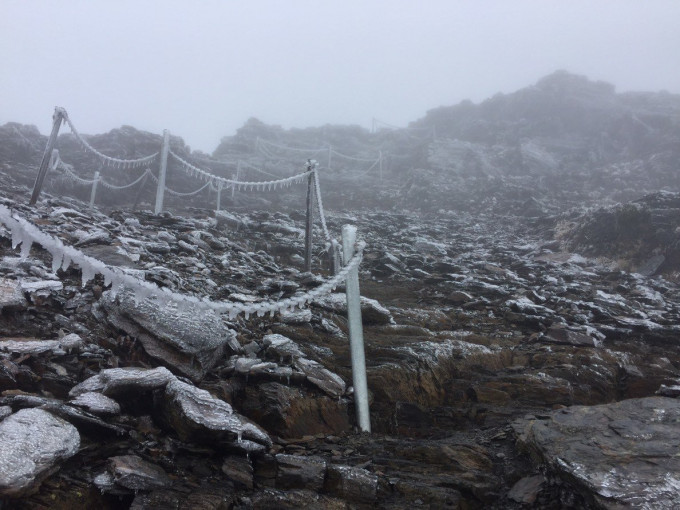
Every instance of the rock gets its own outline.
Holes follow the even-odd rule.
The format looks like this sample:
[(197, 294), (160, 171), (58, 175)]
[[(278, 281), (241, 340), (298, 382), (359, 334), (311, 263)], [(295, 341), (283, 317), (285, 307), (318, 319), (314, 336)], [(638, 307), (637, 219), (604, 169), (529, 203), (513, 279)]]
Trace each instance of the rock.
[(668, 385), (662, 384), (659, 388), (656, 393), (657, 395), (662, 396), (674, 398), (680, 398), (680, 384), (672, 385)]
[(540, 338), (542, 342), (580, 346), (597, 347), (601, 345), (601, 340), (590, 335), (588, 331), (579, 331), (572, 328), (561, 326), (551, 326)]
[(678, 501), (679, 479), (674, 475), (680, 471), (680, 461), (674, 448), (668, 446), (680, 443), (680, 400), (661, 397), (648, 397), (589, 407), (577, 406), (552, 412), (544, 418), (518, 420), (513, 425), (518, 441), (534, 458), (546, 464), (549, 469), (577, 484), (583, 494), (590, 495), (601, 508), (643, 507), (650, 508), (672, 508)]
[(0, 406), (0, 421), (1, 421), (12, 414), (12, 410), (10, 406)]
[(107, 369), (73, 387), (69, 393), (72, 398), (91, 392), (97, 392), (110, 397), (134, 393), (147, 392), (164, 387), (171, 381), (175, 379), (174, 375), (164, 367), (160, 367), (153, 369), (145, 369), (133, 367)]
[(113, 324), (139, 340), (148, 354), (162, 363), (195, 381), (201, 380), (207, 371), (214, 367), (227, 352), (234, 353), (240, 351), (235, 332), (224, 325), (220, 316), (213, 312), (196, 309), (181, 310), (174, 307), (160, 307), (149, 300), (144, 300), (137, 304), (131, 292), (124, 292), (114, 299), (110, 292), (105, 292), (101, 301), (108, 314), (108, 320)]
[(0, 352), (5, 352), (17, 354), (29, 354), (36, 355), (48, 353), (55, 355), (64, 355), (71, 350), (76, 349), (82, 346), (83, 340), (76, 334), (69, 334), (58, 340), (40, 340), (28, 338), (18, 338), (0, 341)]
[(267, 357), (274, 359), (283, 364), (284, 363), (291, 364), (295, 359), (304, 357), (304, 354), (298, 345), (290, 339), (280, 334), (270, 334), (264, 336), (262, 341), (266, 348), (266, 353)]
[(122, 456), (112, 457), (108, 459), (108, 470), (111, 475), (113, 483), (119, 486), (133, 491), (144, 490), (152, 490), (169, 486), (171, 482), (165, 471), (161, 467), (146, 461), (135, 455), (126, 455)]
[[(295, 438), (317, 434), (338, 434), (348, 431), (350, 427), (347, 404), (326, 396), (315, 397), (300, 389), (274, 382), (251, 386), (247, 386), (245, 400), (242, 405), (242, 412), (260, 424), (272, 433), (285, 438)], [(311, 415), (316, 418), (310, 420)]]
[(80, 445), (80, 437), (76, 428), (71, 424), (41, 409), (24, 409), (4, 419), (0, 424), (0, 495), (14, 497), (18, 497), (32, 490), (34, 486), (56, 469), (59, 462), (69, 458), (77, 452)]
[(291, 311), (282, 311), (280, 314), (280, 320), (285, 324), (296, 325), (305, 324), (309, 323), (312, 319), (312, 311), (306, 308), (306, 309)]
[(22, 291), (21, 284), (19, 281), (6, 278), (0, 278), (0, 310), (5, 309), (12, 309), (23, 308), (27, 306), (27, 303)]
[(70, 405), (82, 408), (91, 413), (98, 415), (115, 415), (120, 414), (121, 409), (119, 404), (114, 400), (98, 392), (87, 392), (79, 394), (76, 398), (69, 401)]
[(507, 496), (510, 499), (519, 503), (531, 504), (535, 503), (538, 495), (545, 481), (544, 475), (534, 475), (536, 476), (525, 477), (521, 479), (513, 485)]
[(191, 442), (206, 443), (213, 445), (228, 445), (234, 442), (240, 443), (249, 440), (261, 445), (271, 446), (271, 440), (266, 432), (257, 425), (236, 413), (228, 403), (214, 397), (206, 391), (175, 379), (166, 385), (164, 393), (156, 397), (156, 402), (162, 421), (174, 430), (183, 441)]
[(326, 471), (326, 463), (321, 457), (305, 456), (297, 456), (285, 454), (278, 454), (276, 457), (278, 467), (276, 481), (276, 487), (279, 489), (306, 489), (319, 492), (323, 487)]
[(309, 382), (323, 391), (327, 394), (333, 397), (340, 397), (345, 393), (346, 389), (345, 383), (341, 377), (327, 369), (318, 363), (314, 361), (303, 358), (296, 358), (293, 363), (294, 367), (304, 374)]
[(328, 465), (327, 474), (324, 485), (324, 490), (330, 494), (338, 497), (353, 503), (373, 503), (377, 499), (378, 477), (374, 474), (364, 469), (340, 465)]
[[(394, 320), (390, 312), (377, 301), (372, 299), (361, 296), (361, 305), (362, 321), (364, 325), (376, 325), (393, 324)], [(343, 293), (332, 293), (316, 299), (312, 302), (315, 305), (338, 314), (347, 315), (347, 310), (346, 295)]]
[(223, 462), (221, 470), (231, 480), (236, 484), (248, 489), (253, 489), (253, 466), (251, 462), (247, 457), (239, 456), (228, 456)]

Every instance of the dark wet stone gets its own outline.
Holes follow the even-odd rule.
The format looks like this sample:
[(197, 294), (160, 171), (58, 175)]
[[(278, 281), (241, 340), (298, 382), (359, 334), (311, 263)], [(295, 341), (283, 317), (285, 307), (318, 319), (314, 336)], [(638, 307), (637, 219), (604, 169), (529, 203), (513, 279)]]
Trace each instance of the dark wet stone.
[(575, 482), (581, 491), (603, 508), (640, 507), (670, 508), (677, 503), (679, 480), (675, 474), (680, 472), (680, 459), (669, 445), (680, 444), (680, 400), (661, 397), (649, 397), (590, 407), (577, 406), (552, 412), (544, 418), (518, 420), (513, 425), (521, 445), (536, 459), (541, 461), (552, 471)]
[(330, 494), (338, 497), (350, 502), (359, 503), (370, 503), (375, 502), (377, 496), (378, 482), (378, 477), (374, 474), (364, 469), (347, 466), (330, 464), (327, 469), (327, 474), (324, 485), (324, 490)]
[(278, 469), (277, 467), (276, 487), (279, 489), (306, 489), (318, 492), (323, 488), (324, 481), (326, 473), (326, 463), (323, 458), (310, 456), (298, 456), (283, 454), (278, 454), (276, 458)]
[(545, 477), (542, 475), (534, 475), (536, 476), (525, 477), (521, 479), (513, 485), (507, 496), (510, 499), (519, 503), (531, 504), (535, 503), (538, 495), (545, 481)]
[(113, 483), (121, 487), (135, 491), (140, 490), (150, 490), (169, 486), (171, 482), (165, 471), (161, 467), (144, 460), (136, 455), (126, 455), (122, 456), (112, 457), (108, 459), (108, 470), (112, 477)]
[(254, 477), (253, 472), (253, 466), (249, 458), (242, 456), (228, 456), (224, 461), (221, 468), (223, 473), (236, 484), (248, 489), (252, 489)]

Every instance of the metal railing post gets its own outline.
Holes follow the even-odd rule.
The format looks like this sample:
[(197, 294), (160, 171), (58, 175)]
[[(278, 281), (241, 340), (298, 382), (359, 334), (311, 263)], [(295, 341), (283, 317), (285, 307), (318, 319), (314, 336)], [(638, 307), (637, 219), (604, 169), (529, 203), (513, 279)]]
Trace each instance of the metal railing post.
[(216, 210), (216, 211), (220, 211), (221, 203), (221, 199), (222, 183), (218, 181), (217, 190)]
[[(313, 221), (314, 182), (313, 179), (314, 178), (313, 173), (310, 173), (308, 180), (306, 207), (306, 218), (305, 241), (304, 271), (311, 272), (312, 260), (312, 243)], [(307, 170), (311, 172), (315, 170), (316, 163), (308, 159), (307, 166)]]
[(96, 194), (98, 184), (100, 175), (99, 171), (95, 171), (94, 178), (94, 183), (93, 181), (90, 199), (90, 207), (93, 207), (94, 205)]
[[(367, 380), (364, 347), (363, 331), (360, 302), (360, 292), (357, 266), (348, 273), (346, 281), (346, 295), (349, 331), (355, 406), (360, 431), (371, 432), (368, 398)], [(352, 225), (344, 225), (342, 229), (343, 256), (345, 264), (351, 259), (355, 252), (356, 234), (357, 228)]]
[(45, 177), (49, 169), (53, 151), (58, 135), (60, 127), (64, 118), (65, 110), (60, 107), (56, 107), (53, 116), (53, 125), (51, 133), (48, 139), (39, 170), (38, 174), (35, 181), (34, 186), (30, 200), (28, 205), (34, 205), (37, 201), (43, 185)]
[(168, 130), (164, 130), (163, 135), (163, 140), (160, 157), (160, 164), (155, 206), (154, 214), (158, 215), (162, 212), (163, 206), (165, 186), (167, 169), (167, 164), (169, 148), (169, 140), (170, 134)]

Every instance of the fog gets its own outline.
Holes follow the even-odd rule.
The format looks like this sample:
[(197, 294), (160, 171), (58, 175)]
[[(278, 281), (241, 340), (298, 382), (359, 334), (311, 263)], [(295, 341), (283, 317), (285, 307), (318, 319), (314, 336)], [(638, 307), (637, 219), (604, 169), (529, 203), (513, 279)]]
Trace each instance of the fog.
[(508, 93), (531, 84), (558, 68), (615, 84), (618, 91), (641, 90), (680, 92), (680, 67), (678, 63), (680, 3), (674, 0), (597, 2), (509, 1), (462, 2), (448, 0), (322, 1), (151, 1), (1, 0), (0, 7), (0, 123), (14, 121), (37, 125), (42, 133), (48, 132), (54, 106), (64, 106), (82, 133), (101, 133), (124, 124), (158, 133), (166, 128), (195, 148), (212, 153), (222, 136), (230, 135), (250, 117), (289, 128), (329, 124), (355, 124), (370, 128), (373, 118), (403, 127), (430, 109), (468, 99), (478, 102), (499, 92)]

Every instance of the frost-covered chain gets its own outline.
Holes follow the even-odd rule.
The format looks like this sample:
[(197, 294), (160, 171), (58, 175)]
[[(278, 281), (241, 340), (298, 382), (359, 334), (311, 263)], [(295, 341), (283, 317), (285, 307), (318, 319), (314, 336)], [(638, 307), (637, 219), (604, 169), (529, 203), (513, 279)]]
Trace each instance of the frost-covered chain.
[(331, 292), (345, 280), (349, 271), (358, 267), (362, 260), (365, 242), (358, 242), (356, 253), (335, 276), (327, 280), (319, 286), (303, 294), (280, 300), (269, 300), (258, 303), (245, 303), (225, 301), (212, 301), (207, 297), (200, 298), (172, 292), (167, 288), (161, 288), (152, 283), (144, 281), (91, 257), (72, 247), (64, 245), (61, 240), (41, 231), (34, 225), (22, 218), (14, 217), (10, 209), (0, 204), (0, 221), (10, 229), (13, 249), (21, 244), (21, 257), (27, 257), (34, 242), (39, 244), (52, 255), (52, 271), (56, 272), (59, 268), (66, 270), (73, 263), (81, 268), (83, 287), (98, 274), (103, 275), (105, 286), (111, 285), (111, 291), (114, 296), (124, 288), (133, 291), (136, 302), (151, 297), (163, 305), (174, 305), (180, 307), (196, 306), (205, 309), (229, 315), (230, 320), (243, 312), (247, 318), (251, 315), (264, 316), (265, 314), (292, 310)]
[(90, 180), (84, 179), (76, 175), (73, 171), (73, 167), (67, 164), (57, 156), (55, 164), (55, 168), (59, 168), (64, 171), (65, 175), (71, 180), (83, 185), (91, 185), (99, 179), (92, 179)]
[(100, 152), (90, 145), (82, 136), (75, 127), (65, 109), (62, 109), (61, 112), (71, 131), (84, 148), (88, 150), (104, 161), (106, 164), (120, 168), (132, 168), (147, 165), (153, 161), (157, 157), (159, 153), (157, 152), (151, 155), (137, 159), (121, 159), (108, 156)]
[(150, 169), (146, 168), (144, 172), (134, 181), (126, 185), (118, 186), (111, 184), (100, 178), (101, 184), (105, 187), (109, 189), (116, 190), (121, 190), (133, 187), (134, 186), (143, 180), (145, 176), (149, 175), (153, 175)]
[(192, 196), (197, 194), (203, 190), (207, 187), (212, 185), (212, 181), (209, 181), (202, 186), (198, 189), (192, 192), (183, 193), (175, 191), (165, 186), (165, 191), (174, 196), (183, 197)]
[(238, 190), (263, 190), (261, 191), (275, 190), (279, 186), (286, 186), (292, 183), (299, 183), (303, 182), (305, 177), (309, 175), (309, 171), (281, 179), (270, 181), (242, 181), (227, 179), (210, 173), (195, 166), (188, 162), (172, 151), (170, 149), (169, 154), (179, 162), (184, 168), (185, 172), (194, 177), (202, 179), (206, 181), (218, 182)]

